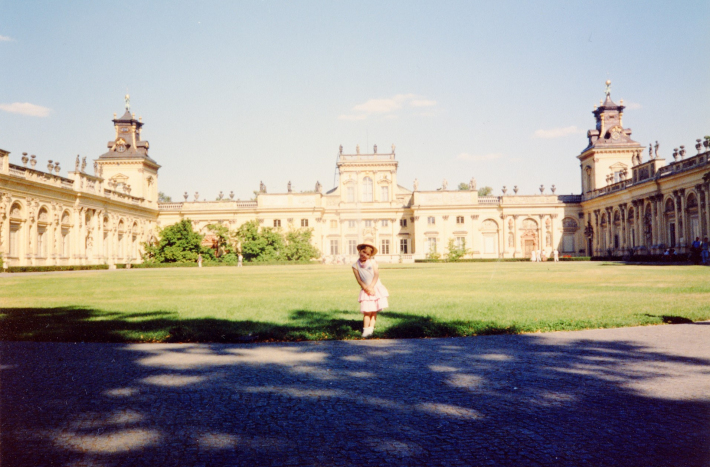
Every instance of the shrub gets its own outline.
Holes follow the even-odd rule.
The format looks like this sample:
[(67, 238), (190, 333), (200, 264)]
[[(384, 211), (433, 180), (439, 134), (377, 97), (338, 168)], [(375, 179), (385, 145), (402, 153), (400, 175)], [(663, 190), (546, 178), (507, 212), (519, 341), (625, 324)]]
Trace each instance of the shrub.
[(42, 272), (65, 271), (88, 270), (104, 270), (109, 268), (109, 266), (105, 264), (100, 265), (79, 265), (57, 266), (16, 266), (8, 268), (8, 272), (14, 273), (29, 272)]
[(161, 229), (159, 233), (160, 238), (156, 244), (144, 243), (145, 252), (143, 256), (144, 261), (151, 262), (165, 263), (178, 262), (196, 262), (199, 254), (212, 258), (215, 256), (212, 250), (201, 246), (203, 236), (192, 229), (192, 222), (188, 219), (184, 219), (176, 224)]

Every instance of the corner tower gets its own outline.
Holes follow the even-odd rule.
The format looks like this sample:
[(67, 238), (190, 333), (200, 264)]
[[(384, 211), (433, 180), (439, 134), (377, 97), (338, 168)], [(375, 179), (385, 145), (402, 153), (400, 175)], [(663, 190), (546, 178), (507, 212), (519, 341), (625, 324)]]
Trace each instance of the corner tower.
[(125, 113), (119, 118), (112, 119), (115, 129), (115, 139), (108, 142), (107, 146), (109, 150), (97, 159), (98, 174), (108, 181), (108, 188), (115, 191), (120, 191), (139, 198), (144, 198), (157, 208), (158, 192), (157, 182), (159, 165), (148, 155), (149, 145), (148, 141), (141, 140), (141, 133), (143, 124), (142, 119), (136, 120), (135, 115), (130, 112), (130, 97), (126, 95)]
[(607, 80), (606, 84), (605, 99), (601, 104), (592, 111), (596, 121), (596, 127), (587, 132), (589, 143), (579, 156), (582, 179), (582, 191), (583, 195), (587, 193), (624, 180), (630, 176), (630, 168), (639, 157), (643, 150), (642, 146), (630, 138), (632, 130), (624, 127), (622, 122), (624, 106), (622, 99), (618, 105), (610, 99), (610, 90), (611, 82)]

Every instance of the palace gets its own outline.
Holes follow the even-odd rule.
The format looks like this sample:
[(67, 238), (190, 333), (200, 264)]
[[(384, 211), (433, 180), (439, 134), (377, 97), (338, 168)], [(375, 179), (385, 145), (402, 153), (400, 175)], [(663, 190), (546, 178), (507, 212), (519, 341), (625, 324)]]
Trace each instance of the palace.
[(160, 165), (148, 155), (149, 143), (141, 139), (143, 122), (132, 114), (128, 102), (124, 116), (113, 119), (115, 133), (106, 152), (94, 160), (93, 175), (86, 173), (86, 158), (77, 160), (68, 177), (59, 176), (60, 164), (48, 161), (46, 171), (37, 168), (37, 158), (23, 153), (21, 166), (9, 163), (9, 153), (0, 149), (0, 254), (5, 266), (35, 266), (140, 263), (143, 242), (153, 241), (158, 229), (189, 218), (196, 229), (207, 235), (207, 224), (220, 223), (233, 229), (256, 218), (262, 226), (313, 229), (313, 240), (327, 262), (354, 261), (356, 244), (369, 240), (380, 248), (378, 259), (385, 262), (410, 262), (434, 252), (445, 253), (450, 241), (466, 247), (474, 258), (526, 258), (536, 249), (548, 257), (555, 248), (563, 255), (578, 256), (623, 255), (631, 251), (657, 255), (670, 246), (684, 253), (694, 238), (707, 236), (710, 229), (710, 139), (697, 140), (695, 155), (687, 156), (684, 145), (673, 151), (673, 161), (667, 164), (658, 154), (658, 145), (649, 148), (648, 160), (643, 161), (644, 147), (631, 139), (631, 130), (623, 126), (623, 101), (616, 105), (611, 99), (607, 81), (606, 99), (594, 109), (595, 127), (587, 133), (588, 145), (579, 155), (582, 183), (582, 195), (559, 195), (540, 186), (540, 195), (520, 195), (504, 191), (503, 196), (479, 196), (474, 178), (466, 190), (449, 190), (445, 182), (437, 191), (419, 191), (416, 179), (411, 190), (398, 183), (395, 146), (390, 151), (361, 153), (359, 145), (354, 154), (338, 151), (339, 183), (327, 192), (318, 182), (311, 193), (268, 193), (263, 183), (255, 201), (236, 201), (220, 195), (217, 201), (200, 201), (196, 192), (193, 201), (164, 203), (158, 203), (158, 173)]

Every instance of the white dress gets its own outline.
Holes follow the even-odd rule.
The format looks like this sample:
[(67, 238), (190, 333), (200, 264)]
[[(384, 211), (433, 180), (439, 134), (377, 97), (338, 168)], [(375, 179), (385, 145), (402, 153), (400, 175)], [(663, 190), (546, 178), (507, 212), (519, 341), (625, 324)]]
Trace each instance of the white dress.
[[(374, 288), (375, 295), (369, 295), (361, 288), (358, 299), (360, 303), (360, 311), (364, 313), (374, 312), (378, 312), (388, 307), (388, 299), (389, 293), (385, 287), (378, 278)], [(363, 265), (359, 260), (354, 263), (352, 267), (357, 271), (362, 282), (368, 285), (372, 282), (375, 273), (374, 270), (376, 263), (373, 259), (369, 259)]]

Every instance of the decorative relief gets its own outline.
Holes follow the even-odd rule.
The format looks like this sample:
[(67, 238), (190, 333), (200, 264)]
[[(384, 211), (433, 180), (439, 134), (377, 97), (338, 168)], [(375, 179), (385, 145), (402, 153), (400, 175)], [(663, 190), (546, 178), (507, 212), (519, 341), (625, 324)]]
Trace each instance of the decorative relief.
[(537, 230), (538, 226), (538, 223), (534, 220), (530, 218), (528, 218), (523, 221), (522, 225), (524, 230)]
[(573, 218), (567, 217), (562, 220), (563, 229), (566, 231), (576, 231), (578, 228), (578, 224)]
[(271, 206), (284, 207), (288, 206), (288, 198), (285, 196), (260, 196), (260, 204), (263, 206)]
[(295, 204), (299, 206), (312, 206), (316, 204), (316, 201), (315, 196), (296, 196), (298, 197), (294, 197)]
[(498, 229), (498, 225), (494, 220), (490, 219), (485, 219), (487, 220), (483, 221), (482, 226), (481, 225), (482, 230), (496, 230)]

